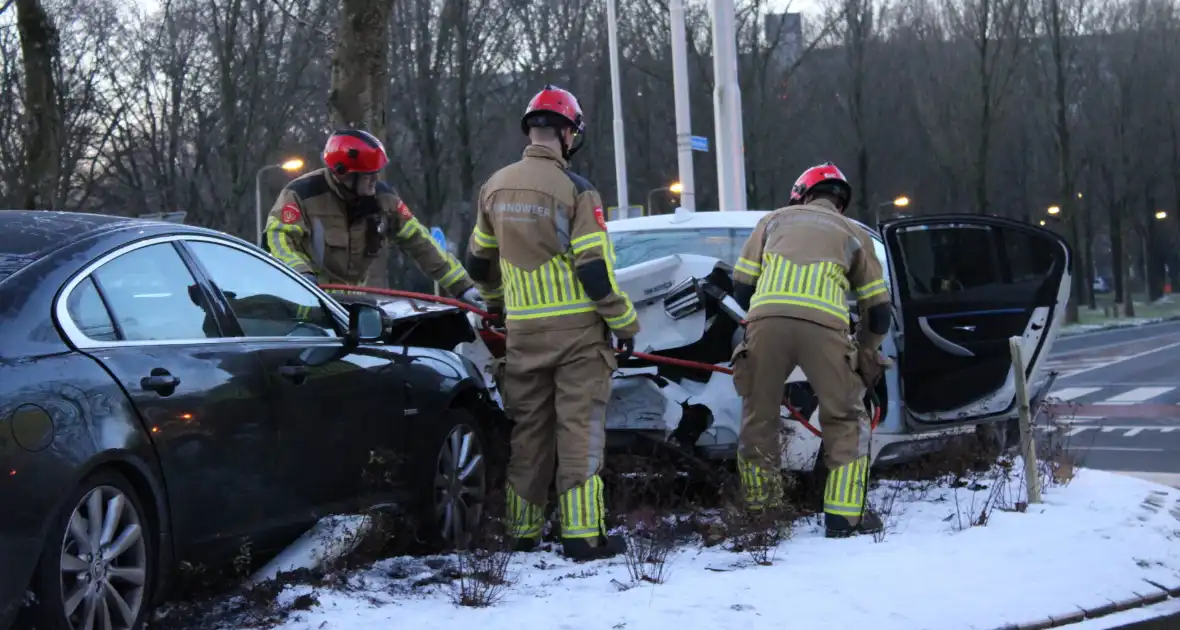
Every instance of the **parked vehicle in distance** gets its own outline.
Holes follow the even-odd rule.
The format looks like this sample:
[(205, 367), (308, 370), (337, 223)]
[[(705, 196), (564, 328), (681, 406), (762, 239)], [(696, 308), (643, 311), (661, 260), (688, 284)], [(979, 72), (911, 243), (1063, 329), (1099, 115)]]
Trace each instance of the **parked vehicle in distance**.
[[(7, 628), (17, 614), (34, 620), (39, 630), (138, 629), (181, 561), (215, 563), (229, 558), (247, 539), (258, 552), (283, 544), (325, 515), (381, 507), (414, 512), (422, 525), (417, 534), (438, 545), (463, 543), (480, 514), (492, 471), (489, 442), (505, 421), (475, 365), (420, 334), (413, 311), (393, 318), (370, 304), (342, 304), (251, 243), (215, 231), (179, 224), (80, 213), (0, 211), (0, 472), (0, 628)], [(376, 460), (389, 462), (372, 484), (365, 478)]]

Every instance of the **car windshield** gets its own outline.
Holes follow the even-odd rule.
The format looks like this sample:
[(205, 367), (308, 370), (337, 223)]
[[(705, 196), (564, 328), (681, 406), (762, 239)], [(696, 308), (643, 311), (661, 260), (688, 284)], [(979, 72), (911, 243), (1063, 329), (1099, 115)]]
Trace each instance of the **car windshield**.
[[(687, 229), (610, 232), (616, 255), (616, 267), (621, 268), (680, 253), (714, 257), (733, 265), (753, 228), (695, 228)], [(888, 268), (883, 243), (873, 237), (874, 250), (883, 268)], [(890, 277), (886, 274), (886, 283), (890, 285)]]

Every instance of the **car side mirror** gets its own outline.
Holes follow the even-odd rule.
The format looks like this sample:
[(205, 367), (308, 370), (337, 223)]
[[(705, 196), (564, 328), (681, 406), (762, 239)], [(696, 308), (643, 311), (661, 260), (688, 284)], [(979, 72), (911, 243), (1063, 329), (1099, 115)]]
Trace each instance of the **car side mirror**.
[(349, 318), (347, 338), (357, 343), (369, 343), (381, 340), (384, 332), (384, 325), (383, 312), (378, 306), (362, 303), (350, 303), (347, 307)]

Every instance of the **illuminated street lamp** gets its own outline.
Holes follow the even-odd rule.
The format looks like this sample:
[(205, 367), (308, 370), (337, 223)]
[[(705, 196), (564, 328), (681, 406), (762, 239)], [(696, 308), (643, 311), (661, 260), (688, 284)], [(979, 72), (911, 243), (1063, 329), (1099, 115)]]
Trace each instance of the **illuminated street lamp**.
[(679, 195), (683, 190), (683, 186), (680, 181), (676, 181), (667, 186), (657, 188), (650, 190), (647, 196), (647, 213), (652, 215), (653, 197), (656, 193), (667, 191)]
[(1039, 225), (1042, 226), (1046, 226), (1046, 221), (1043, 219), (1039, 221)]
[(264, 172), (275, 169), (281, 169), (288, 172), (293, 172), (301, 170), (304, 165), (304, 160), (297, 158), (291, 158), (281, 163), (268, 165), (262, 167), (256, 173), (256, 236), (255, 243), (261, 245), (262, 241), (263, 226), (262, 219), (262, 190), (261, 179)]
[(1060, 213), (1061, 209), (1058, 205), (1053, 205), (1048, 207), (1047, 213), (1054, 216)]
[(880, 224), (880, 209), (883, 208), (892, 207), (896, 208), (907, 207), (910, 203), (910, 199), (906, 196), (899, 196), (892, 200), (880, 203), (874, 209), (874, 218), (876, 223)]
[(1160, 220), (1166, 219), (1167, 217), (1167, 212), (1163, 210), (1158, 210), (1155, 214), (1155, 219)]

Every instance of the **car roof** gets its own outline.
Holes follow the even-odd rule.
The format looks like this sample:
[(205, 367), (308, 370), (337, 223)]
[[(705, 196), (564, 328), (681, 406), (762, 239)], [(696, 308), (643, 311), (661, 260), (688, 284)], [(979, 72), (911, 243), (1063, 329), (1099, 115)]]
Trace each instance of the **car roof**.
[(0, 210), (0, 282), (21, 269), (59, 249), (97, 234), (125, 229), (166, 227), (174, 231), (190, 233), (211, 233), (233, 239), (227, 235), (202, 228), (167, 222), (100, 214), (46, 210)]
[[(771, 212), (762, 210), (747, 210), (745, 211), (701, 211), (693, 212), (683, 211), (677, 214), (665, 214), (614, 220), (607, 222), (610, 233), (689, 229), (734, 229), (753, 229), (760, 219)], [(854, 222), (875, 236), (876, 232), (863, 223), (849, 217)]]

